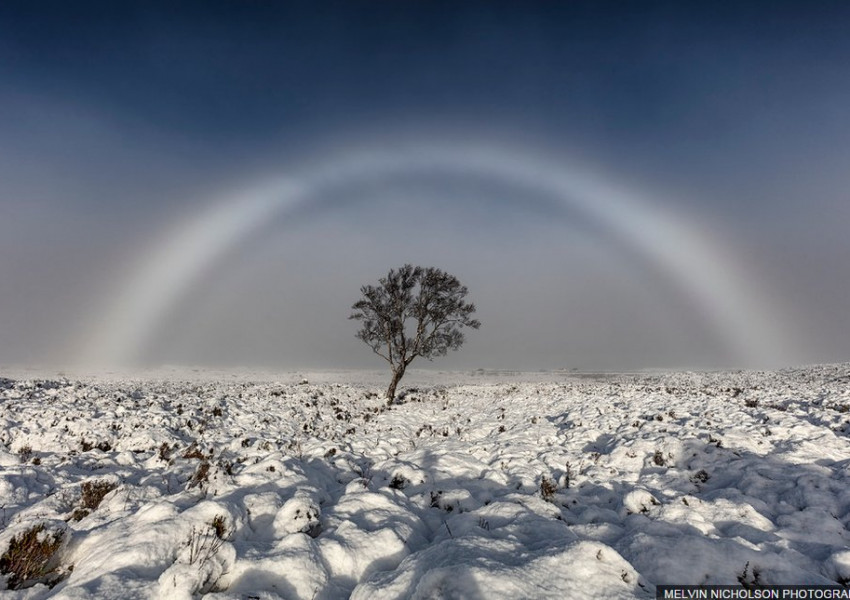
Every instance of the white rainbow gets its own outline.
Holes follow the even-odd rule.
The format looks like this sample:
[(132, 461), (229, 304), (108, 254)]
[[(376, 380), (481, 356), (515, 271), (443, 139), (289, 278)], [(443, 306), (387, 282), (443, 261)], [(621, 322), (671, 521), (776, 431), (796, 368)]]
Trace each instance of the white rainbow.
[(710, 240), (696, 224), (655, 207), (633, 191), (622, 189), (614, 182), (591, 175), (586, 169), (496, 148), (450, 144), (363, 151), (332, 160), (300, 176), (274, 180), (238, 193), (168, 233), (131, 273), (129, 279), (116, 294), (81, 348), (82, 363), (93, 365), (131, 365), (139, 361), (158, 334), (166, 317), (204, 273), (272, 218), (285, 217), (287, 211), (315, 200), (331, 190), (409, 173), (457, 174), (488, 178), (557, 198), (563, 205), (604, 226), (641, 257), (670, 277), (744, 366), (763, 365), (779, 362), (789, 343), (781, 328), (782, 318), (770, 314), (769, 304), (739, 271), (736, 261)]

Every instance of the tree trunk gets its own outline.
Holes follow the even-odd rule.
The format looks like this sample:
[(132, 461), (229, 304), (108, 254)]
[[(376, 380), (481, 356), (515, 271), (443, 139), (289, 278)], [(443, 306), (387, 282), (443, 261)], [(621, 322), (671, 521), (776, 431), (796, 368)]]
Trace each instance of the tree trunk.
[(404, 367), (400, 367), (393, 370), (393, 376), (390, 384), (386, 394), (387, 400), (387, 404), (391, 405), (394, 399), (397, 386), (404, 374)]

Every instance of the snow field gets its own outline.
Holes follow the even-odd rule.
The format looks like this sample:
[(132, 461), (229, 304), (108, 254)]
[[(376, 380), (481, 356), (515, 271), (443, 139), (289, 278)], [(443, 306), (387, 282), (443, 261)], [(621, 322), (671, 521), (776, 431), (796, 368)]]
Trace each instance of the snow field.
[[(505, 378), (432, 374), (388, 410), (373, 383), (218, 380), (0, 380), (0, 552), (5, 552), (15, 536), (40, 523), (61, 536), (54, 574), (33, 586), (0, 592), (10, 598), (348, 598), (651, 598), (655, 585), (715, 583), (850, 583), (850, 412), (850, 365), (831, 365), (777, 372), (687, 373), (585, 377), (560, 375)], [(82, 510), (85, 484), (109, 490), (94, 508)]]

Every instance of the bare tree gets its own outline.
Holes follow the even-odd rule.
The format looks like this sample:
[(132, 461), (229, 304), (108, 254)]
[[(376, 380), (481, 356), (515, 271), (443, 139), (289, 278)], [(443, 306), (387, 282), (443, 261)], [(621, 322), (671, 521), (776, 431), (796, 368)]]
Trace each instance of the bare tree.
[(389, 404), (393, 401), (397, 386), (409, 364), (418, 356), (430, 359), (447, 354), (448, 350), (457, 350), (464, 342), (463, 327), (480, 328), (480, 322), (470, 317), (475, 311), (475, 304), (464, 302), (468, 291), (454, 276), (432, 267), (425, 268), (406, 264), (402, 268), (390, 270), (386, 277), (380, 279), (378, 286), (366, 285), (361, 288), (363, 297), (352, 306), (353, 312), (349, 318), (362, 321), (362, 328), (355, 334), (390, 364), (393, 376), (386, 394)]

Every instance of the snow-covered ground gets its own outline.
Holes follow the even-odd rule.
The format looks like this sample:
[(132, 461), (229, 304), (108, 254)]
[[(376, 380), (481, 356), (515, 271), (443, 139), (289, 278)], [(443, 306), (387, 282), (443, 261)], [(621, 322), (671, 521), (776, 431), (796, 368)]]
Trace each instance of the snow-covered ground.
[[(391, 409), (384, 406), (385, 373), (237, 374), (169, 371), (141, 378), (115, 374), (92, 378), (37, 379), (9, 371), (0, 382), (0, 551), (8, 557), (11, 542), (43, 524), (36, 537), (56, 542), (41, 583), (0, 593), (8, 598), (255, 598), (649, 598), (660, 583), (850, 583), (850, 365), (830, 365), (775, 372), (697, 373), (580, 376), (563, 373), (413, 372), (402, 382), (403, 396)], [(25, 578), (6, 574), (0, 590)]]

